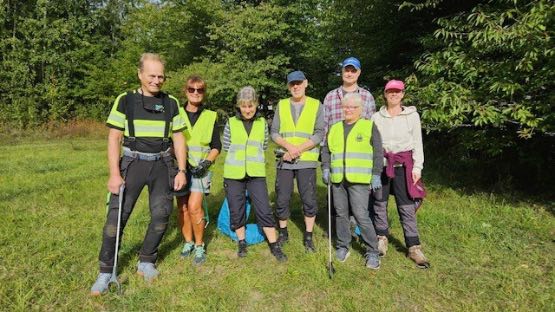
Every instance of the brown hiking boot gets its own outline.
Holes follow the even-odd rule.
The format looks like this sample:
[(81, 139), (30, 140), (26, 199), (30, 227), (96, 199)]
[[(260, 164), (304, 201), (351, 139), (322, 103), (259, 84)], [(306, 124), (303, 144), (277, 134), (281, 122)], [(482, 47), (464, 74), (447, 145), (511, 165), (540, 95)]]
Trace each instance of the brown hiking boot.
[(387, 236), (383, 236), (379, 235), (377, 236), (378, 240), (378, 246), (379, 256), (383, 256), (382, 257), (386, 255), (388, 247), (388, 240)]
[(430, 264), (421, 250), (421, 245), (416, 245), (409, 248), (407, 256), (416, 263), (417, 268), (425, 269), (430, 267)]

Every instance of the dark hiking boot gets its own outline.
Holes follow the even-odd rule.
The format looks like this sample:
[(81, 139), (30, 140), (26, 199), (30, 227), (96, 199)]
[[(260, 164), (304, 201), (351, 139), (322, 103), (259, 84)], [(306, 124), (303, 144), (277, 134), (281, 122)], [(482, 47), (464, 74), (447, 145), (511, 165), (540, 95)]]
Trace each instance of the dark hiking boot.
[(241, 258), (247, 256), (248, 249), (247, 248), (247, 244), (245, 240), (239, 240), (238, 245), (238, 247), (237, 256)]
[(271, 251), (272, 255), (276, 258), (278, 262), (284, 262), (288, 260), (287, 256), (284, 254), (282, 250), (280, 245), (276, 242), (277, 243), (271, 243), (270, 246)]
[(277, 241), (280, 246), (284, 246), (289, 240), (288, 232), (287, 228), (279, 228), (278, 231), (278, 237)]
[(313, 241), (312, 236), (312, 232), (305, 232), (304, 235), (303, 244), (305, 248), (305, 251), (311, 253), (315, 253), (316, 251)]

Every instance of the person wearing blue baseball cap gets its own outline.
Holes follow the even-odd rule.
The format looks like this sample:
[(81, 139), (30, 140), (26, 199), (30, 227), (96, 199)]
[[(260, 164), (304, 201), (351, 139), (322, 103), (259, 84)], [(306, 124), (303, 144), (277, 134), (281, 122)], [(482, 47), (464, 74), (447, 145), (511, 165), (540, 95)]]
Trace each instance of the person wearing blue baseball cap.
[(306, 252), (315, 252), (312, 234), (317, 211), (316, 192), (316, 168), (318, 167), (319, 145), (323, 140), (324, 134), (323, 110), (319, 100), (306, 96), (306, 89), (309, 84), (303, 71), (293, 71), (287, 75), (287, 84), (291, 97), (279, 101), (272, 123), (271, 134), (273, 141), (286, 151), (277, 163), (276, 182), (276, 213), (279, 220), (279, 241), (281, 245), (288, 241), (287, 223), (290, 216), (290, 201), (293, 190), (294, 179), (296, 179), (303, 207), (305, 230), (303, 241)]
[[(341, 64), (341, 69), (342, 85), (328, 92), (323, 102), (324, 116), (324, 138), (326, 138), (328, 132), (332, 125), (345, 119), (344, 112), (341, 103), (346, 94), (355, 93), (360, 94), (362, 101), (362, 106), (361, 119), (365, 119), (369, 120), (376, 110), (375, 100), (371, 93), (358, 85), (358, 80), (360, 76), (362, 68), (360, 60), (355, 57), (351, 56), (343, 60)], [(323, 181), (329, 181), (330, 175), (330, 170), (322, 167), (322, 177)], [(327, 144), (325, 139), (322, 145)], [(334, 210), (332, 206), (332, 212), (334, 215)], [(354, 217), (352, 221), (354, 224)]]

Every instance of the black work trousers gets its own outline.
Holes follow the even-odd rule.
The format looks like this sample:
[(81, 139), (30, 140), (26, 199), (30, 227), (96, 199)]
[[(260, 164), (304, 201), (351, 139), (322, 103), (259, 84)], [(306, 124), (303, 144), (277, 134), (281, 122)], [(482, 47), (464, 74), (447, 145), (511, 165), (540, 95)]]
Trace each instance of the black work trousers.
[[(125, 180), (125, 187), (121, 219), (120, 236), (120, 246), (123, 231), (139, 196), (145, 185), (148, 187), (149, 196), (150, 222), (139, 255), (139, 261), (154, 263), (157, 258), (158, 248), (167, 227), (173, 204), (173, 196), (170, 192), (170, 181), (168, 167), (163, 160), (150, 161), (134, 159), (127, 157), (123, 157), (120, 165), (120, 169)], [(119, 196), (112, 194), (110, 199), (106, 222), (103, 231), (102, 245), (99, 256), (100, 268), (100, 273), (111, 273), (113, 268), (117, 227)]]
[(246, 193), (248, 190), (248, 195), (254, 211), (258, 225), (262, 227), (275, 227), (275, 221), (269, 203), (269, 199), (266, 181), (266, 177), (248, 177), (238, 180), (224, 178), (224, 186), (230, 212), (231, 230), (235, 230), (246, 225), (247, 220), (246, 211)]
[(276, 213), (279, 220), (286, 220), (290, 218), (290, 202), (294, 187), (294, 180), (296, 177), (297, 183), (297, 187), (300, 194), (304, 216), (309, 217), (314, 217), (317, 213), (316, 188), (316, 168), (296, 169), (279, 169), (278, 167), (276, 174), (276, 181), (275, 185), (276, 195)]

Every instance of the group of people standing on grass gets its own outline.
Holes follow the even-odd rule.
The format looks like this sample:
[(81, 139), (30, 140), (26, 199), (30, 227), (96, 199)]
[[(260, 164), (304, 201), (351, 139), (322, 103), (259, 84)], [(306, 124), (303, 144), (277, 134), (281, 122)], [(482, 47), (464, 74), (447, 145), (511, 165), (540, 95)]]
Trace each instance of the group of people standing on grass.
[[(237, 94), (235, 115), (228, 119), (223, 132), (223, 145), (216, 127), (217, 114), (203, 106), (208, 84), (199, 76), (194, 75), (187, 78), (182, 90), (188, 101), (182, 107), (176, 98), (161, 91), (165, 78), (163, 62), (158, 54), (146, 53), (141, 56), (138, 69), (140, 88), (118, 95), (107, 121), (109, 127), (108, 156), (110, 175), (107, 188), (111, 194), (99, 257), (100, 273), (91, 289), (91, 295), (99, 295), (107, 291), (113, 270), (117, 235), (120, 237), (144, 185), (148, 186), (151, 220), (140, 251), (137, 271), (147, 282), (160, 275), (155, 266), (159, 245), (167, 227), (175, 196), (177, 200), (179, 226), (185, 240), (181, 253), (182, 257), (192, 256), (194, 265), (206, 262), (206, 248), (203, 239), (206, 224), (203, 197), (209, 194), (212, 174), (210, 168), (222, 150), (227, 152), (224, 162), (224, 187), (230, 211), (230, 226), (238, 236), (237, 255), (244, 258), (248, 252), (245, 236), (246, 217), (245, 206), (247, 195), (253, 207), (257, 222), (264, 232), (272, 254), (279, 262), (288, 261), (282, 247), (289, 239), (287, 224), (290, 217), (290, 202), (296, 180), (301, 199), (305, 226), (302, 242), (307, 253), (317, 252), (312, 235), (317, 214), (316, 185), (316, 171), (321, 162), (323, 182), (331, 187), (333, 199), (329, 206), (335, 209), (336, 258), (343, 263), (350, 254), (351, 224), (355, 221), (366, 249), (365, 265), (372, 269), (380, 268), (380, 256), (386, 255), (389, 232), (387, 202), (389, 194), (394, 194), (410, 258), (421, 268), (429, 267), (429, 263), (421, 251), (415, 211), (424, 195), (420, 177), (423, 166), (423, 153), (420, 120), (415, 107), (402, 106), (405, 87), (403, 81), (391, 80), (386, 84), (384, 94), (387, 103), (376, 113), (374, 99), (370, 92), (357, 85), (362, 66), (357, 58), (349, 57), (342, 62), (342, 85), (328, 93), (323, 103), (306, 95), (308, 81), (303, 71), (293, 71), (287, 75), (287, 87), (291, 96), (278, 102), (271, 126), (258, 111), (258, 94), (252, 86), (244, 86)], [(275, 215), (270, 206), (266, 177), (266, 151), (270, 137), (281, 149), (277, 163)], [(121, 224), (117, 225), (121, 201)]]

